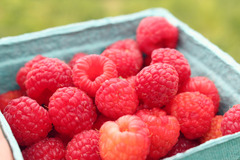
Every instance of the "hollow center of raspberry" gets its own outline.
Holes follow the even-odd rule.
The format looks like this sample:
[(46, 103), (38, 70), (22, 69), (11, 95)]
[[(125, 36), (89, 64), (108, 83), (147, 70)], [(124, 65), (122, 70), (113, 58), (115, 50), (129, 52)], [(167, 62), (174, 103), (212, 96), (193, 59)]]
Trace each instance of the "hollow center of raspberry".
[(88, 73), (87, 71), (88, 77), (91, 81), (95, 81), (95, 79), (99, 76), (103, 74), (103, 65), (102, 65), (97, 62), (95, 63), (93, 63), (89, 68)]
[(121, 123), (120, 125), (119, 123), (119, 128), (120, 132), (130, 131), (129, 130), (129, 124), (127, 123)]

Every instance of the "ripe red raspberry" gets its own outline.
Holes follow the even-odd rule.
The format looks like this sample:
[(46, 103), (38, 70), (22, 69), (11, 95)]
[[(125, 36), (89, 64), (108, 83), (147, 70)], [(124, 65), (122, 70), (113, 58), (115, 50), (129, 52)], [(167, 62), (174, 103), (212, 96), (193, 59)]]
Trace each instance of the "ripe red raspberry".
[(69, 62), (68, 64), (72, 69), (73, 67), (77, 62), (77, 61), (88, 54), (84, 53), (78, 53), (76, 54), (75, 54)]
[(123, 39), (125, 40), (120, 40), (115, 42), (106, 48), (109, 49), (119, 49), (124, 51), (137, 52), (141, 52), (138, 45), (136, 41), (132, 39)]
[(135, 60), (137, 64), (137, 66), (142, 66), (143, 62), (143, 59), (142, 54), (136, 41), (132, 39), (123, 39), (125, 40), (120, 40), (114, 43), (107, 47), (107, 49), (118, 49), (124, 51), (132, 53), (130, 54), (134, 56), (135, 56)]
[(174, 67), (168, 64), (158, 63), (151, 65), (144, 68), (137, 74), (136, 85), (136, 90), (139, 97), (145, 104), (151, 108), (156, 107), (161, 107), (167, 103), (174, 97), (177, 92), (178, 88), (178, 84), (179, 80), (177, 71)]
[(73, 71), (73, 78), (74, 84), (82, 90), (86, 92), (89, 96), (94, 97), (95, 97), (96, 92), (102, 84), (104, 82), (112, 78), (116, 78), (118, 75), (117, 71), (116, 66), (111, 60), (103, 56), (92, 54), (94, 55), (89, 55), (79, 59), (78, 63), (74, 66)]
[(175, 117), (171, 116), (167, 116), (165, 112), (163, 110), (156, 108), (151, 109), (153, 110), (144, 109), (137, 112), (136, 115), (140, 117), (148, 126), (149, 131), (151, 136), (151, 140), (150, 151), (148, 157), (150, 159), (155, 159), (157, 160), (163, 157), (171, 150), (173, 146), (177, 143), (180, 132), (180, 126), (178, 121)]
[(26, 84), (27, 92), (28, 96), (34, 99), (41, 105), (43, 104), (48, 105), (49, 99), (50, 97), (58, 88), (71, 86), (73, 85), (72, 78), (72, 74), (71, 69), (67, 64), (60, 60), (55, 58), (46, 58), (36, 63), (32, 66), (31, 70), (27, 75), (27, 79), (25, 83)]
[(20, 87), (21, 89), (25, 91), (26, 89), (25, 83), (28, 72), (29, 72), (34, 64), (46, 58), (47, 57), (45, 57), (41, 55), (38, 55), (31, 60), (24, 64), (26, 65), (23, 67), (21, 67), (16, 76), (16, 81)]
[(179, 92), (179, 93), (184, 92), (195, 92), (197, 91), (201, 93), (206, 95), (207, 96), (211, 99), (212, 99), (213, 103), (215, 107), (215, 115), (218, 111), (220, 101), (220, 97), (218, 91), (218, 90), (213, 81), (212, 81), (206, 77), (191, 77), (187, 82), (180, 87)]
[(12, 90), (14, 91), (10, 91), (0, 94), (0, 110), (3, 112), (4, 109), (10, 101), (16, 98), (18, 98), (25, 95), (25, 92), (21, 90)]
[(223, 119), (221, 124), (221, 128), (222, 134), (223, 136), (235, 133), (240, 131), (240, 104), (237, 104), (235, 105), (231, 108), (224, 114)]
[(184, 136), (180, 135), (180, 136), (177, 143), (176, 144), (168, 153), (166, 157), (170, 157), (175, 155), (179, 153), (182, 153), (189, 149), (197, 146), (201, 144), (196, 140), (190, 140), (185, 138)]
[(167, 21), (165, 18), (161, 17), (147, 17), (142, 20), (139, 25), (138, 24), (136, 39), (137, 37), (137, 43), (139, 44), (140, 50), (148, 55), (151, 55), (152, 51), (158, 48), (176, 48), (178, 39), (178, 29)]
[(178, 51), (174, 49), (166, 48), (161, 48), (153, 51), (151, 56), (152, 60), (151, 64), (162, 62), (160, 63), (166, 63), (171, 65), (175, 68), (178, 73), (179, 77), (179, 85), (181, 85), (190, 78), (191, 73), (190, 66), (187, 60), (184, 56), (183, 54)]
[(140, 52), (128, 50), (124, 50), (111, 48), (103, 51), (103, 52), (101, 55), (106, 57), (112, 60), (116, 65), (118, 73), (118, 77), (119, 76), (126, 78), (130, 76), (136, 75), (140, 70), (142, 66), (143, 60), (142, 56)]
[(211, 126), (209, 130), (204, 136), (200, 138), (200, 142), (203, 143), (204, 143), (209, 140), (214, 139), (221, 137), (222, 137), (221, 127), (221, 123), (223, 119), (223, 116), (222, 115), (218, 115), (214, 117), (211, 122)]
[(135, 113), (139, 102), (138, 99), (135, 89), (125, 80), (117, 78), (112, 78), (112, 79), (105, 81), (99, 89), (96, 94), (95, 101), (95, 103), (99, 111), (104, 115), (110, 118), (116, 119), (124, 115), (131, 114)]
[(150, 134), (147, 125), (138, 117), (134, 115), (126, 115), (121, 117), (117, 120), (115, 122), (111, 121), (104, 123), (100, 129), (99, 149), (102, 160), (109, 160), (118, 159), (125, 160), (132, 159), (145, 160), (149, 152), (150, 144)]
[(180, 123), (181, 131), (187, 139), (196, 139), (201, 137), (205, 134), (207, 133), (210, 128), (211, 124), (211, 121), (214, 116), (214, 106), (211, 99), (206, 96), (205, 95), (198, 92), (185, 92), (183, 93), (177, 94), (170, 102), (170, 103), (166, 105), (167, 110), (170, 111), (170, 114), (176, 117)]
[(24, 160), (64, 160), (65, 158), (65, 148), (61, 140), (57, 138), (46, 138), (28, 147), (22, 151), (22, 154), (24, 158)]
[(114, 120), (110, 118), (103, 115), (104, 114), (99, 114), (101, 115), (98, 115), (97, 119), (93, 125), (92, 129), (99, 130), (104, 123), (108, 121), (111, 121)]
[(46, 137), (49, 131), (51, 130), (52, 126), (51, 121), (49, 117), (48, 112), (35, 101), (28, 97), (23, 96), (21, 97), (13, 100), (9, 102), (9, 103), (4, 110), (4, 116), (6, 119), (11, 128), (14, 135), (19, 145), (24, 146), (30, 145)]
[(96, 109), (91, 98), (85, 93), (82, 91), (74, 87), (63, 87), (65, 88), (60, 88), (51, 96), (49, 104), (49, 115), (55, 128), (59, 133), (71, 136), (73, 136), (76, 134), (82, 132), (80, 131), (91, 129), (93, 124), (97, 118)]
[(74, 136), (67, 146), (66, 155), (66, 160), (101, 160), (99, 152), (99, 148), (98, 144), (99, 140), (99, 132), (94, 130), (87, 130), (89, 131), (84, 131)]

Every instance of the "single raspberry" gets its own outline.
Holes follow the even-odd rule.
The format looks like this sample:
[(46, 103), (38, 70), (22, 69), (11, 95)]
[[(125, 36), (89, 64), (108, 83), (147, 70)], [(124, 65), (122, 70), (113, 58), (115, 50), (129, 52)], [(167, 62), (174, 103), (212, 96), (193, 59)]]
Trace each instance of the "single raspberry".
[(221, 131), (223, 136), (235, 133), (240, 131), (240, 104), (237, 104), (235, 105), (231, 108), (224, 114), (223, 119), (221, 125)]
[(120, 40), (114, 43), (107, 47), (107, 49), (118, 49), (123, 51), (130, 52), (132, 56), (135, 56), (135, 60), (134, 60), (137, 64), (137, 66), (142, 66), (143, 62), (143, 59), (142, 54), (136, 41), (132, 39), (123, 39), (125, 40)]
[(200, 142), (203, 143), (204, 143), (209, 140), (214, 139), (221, 137), (222, 137), (221, 127), (221, 123), (223, 119), (223, 116), (222, 115), (218, 115), (214, 117), (211, 122), (211, 126), (209, 130), (204, 136), (200, 138)]
[(99, 153), (99, 148), (98, 144), (99, 140), (99, 132), (94, 130), (87, 130), (89, 131), (84, 131), (74, 136), (67, 146), (66, 156), (66, 160), (101, 160)]
[(31, 70), (27, 75), (26, 85), (27, 91), (28, 96), (34, 99), (41, 105), (43, 104), (48, 105), (49, 99), (52, 94), (56, 91), (56, 89), (63, 87), (73, 86), (71, 69), (67, 64), (60, 60), (55, 58), (46, 58), (36, 63), (32, 66)]
[(178, 121), (175, 117), (171, 116), (167, 116), (165, 112), (163, 110), (156, 108), (151, 109), (153, 110), (144, 109), (137, 112), (136, 115), (140, 117), (148, 126), (149, 131), (151, 135), (151, 140), (150, 151), (148, 156), (148, 160), (149, 159), (155, 160), (154, 159), (158, 160), (158, 159), (163, 157), (171, 150), (173, 146), (177, 143), (180, 132), (180, 126)]
[(102, 160), (109, 160), (118, 159), (125, 160), (132, 159), (145, 160), (149, 152), (150, 144), (150, 134), (147, 125), (138, 117), (134, 115), (126, 115), (121, 117), (117, 120), (115, 122), (111, 121), (104, 123), (100, 129), (99, 149)]
[(211, 99), (206, 96), (205, 95), (198, 92), (185, 92), (183, 93), (177, 94), (170, 102), (170, 103), (166, 105), (167, 110), (170, 111), (170, 114), (176, 117), (180, 123), (181, 131), (187, 139), (196, 139), (201, 137), (205, 134), (207, 133), (210, 128), (211, 124), (211, 121), (214, 116), (214, 106)]
[(118, 75), (117, 71), (116, 66), (111, 60), (103, 56), (92, 54), (94, 55), (89, 55), (79, 59), (78, 63), (74, 66), (73, 71), (73, 78), (74, 84), (82, 90), (86, 92), (89, 96), (94, 97), (95, 97), (96, 92), (102, 84), (104, 82), (112, 78), (116, 78)]
[(65, 88), (60, 88), (51, 96), (49, 104), (49, 115), (56, 130), (58, 132), (65, 135), (71, 136), (71, 137), (78, 133), (82, 132), (80, 131), (91, 129), (93, 124), (97, 118), (96, 109), (91, 98), (84, 92), (74, 87), (63, 87)]
[(123, 39), (125, 40), (120, 40), (115, 42), (106, 48), (109, 49), (119, 49), (124, 51), (137, 52), (141, 52), (138, 45), (136, 41), (132, 39)]
[(104, 123), (108, 121), (111, 121), (114, 120), (110, 118), (103, 115), (104, 114), (99, 114), (101, 115), (98, 115), (97, 119), (93, 125), (92, 129), (99, 130)]
[(46, 138), (28, 147), (22, 151), (22, 154), (24, 158), (24, 160), (64, 160), (65, 158), (65, 148), (61, 140), (57, 138)]
[(167, 103), (174, 97), (177, 92), (178, 88), (178, 84), (179, 80), (177, 71), (174, 67), (168, 64), (158, 63), (151, 65), (144, 68), (137, 74), (136, 85), (136, 90), (139, 97), (143, 102), (151, 108), (156, 107), (161, 107)]
[(206, 77), (191, 77), (187, 82), (180, 87), (179, 92), (179, 93), (184, 92), (195, 92), (197, 91), (203, 94), (204, 94), (210, 98), (211, 98), (215, 107), (215, 115), (218, 111), (220, 100), (220, 96), (218, 92), (218, 90), (213, 81), (212, 81)]
[(119, 76), (126, 78), (130, 76), (136, 75), (140, 70), (142, 66), (143, 60), (141, 53), (139, 52), (127, 50), (113, 49), (110, 48), (103, 51), (103, 52), (101, 55), (106, 57), (112, 60), (116, 65), (118, 73), (118, 77)]
[(138, 102), (138, 97), (134, 88), (125, 80), (117, 78), (112, 78), (112, 79), (105, 81), (99, 89), (96, 94), (95, 101), (95, 103), (99, 111), (104, 115), (110, 118), (116, 119), (124, 115), (130, 114), (134, 114), (136, 111), (139, 101)]
[(78, 53), (76, 54), (75, 54), (69, 62), (68, 64), (72, 69), (73, 67), (77, 62), (77, 61), (88, 54), (84, 53)]
[(166, 156), (166, 157), (170, 157), (176, 155), (178, 153), (182, 153), (189, 149), (197, 146), (201, 144), (196, 140), (191, 140), (187, 139), (182, 135), (180, 135), (180, 136), (177, 143), (174, 146), (168, 153)]
[(47, 57), (45, 57), (41, 55), (38, 55), (36, 56), (31, 60), (24, 64), (26, 65), (23, 67), (21, 67), (16, 76), (16, 81), (20, 87), (21, 89), (25, 91), (26, 89), (25, 83), (28, 72), (29, 72), (34, 64), (46, 58)]
[(25, 146), (30, 145), (46, 137), (48, 133), (51, 130), (52, 126), (47, 110), (46, 110), (42, 107), (34, 100), (28, 97), (22, 96), (22, 97), (11, 100), (4, 110), (4, 116), (6, 119), (11, 128), (14, 135), (19, 145)]
[(178, 73), (179, 77), (179, 85), (183, 84), (185, 82), (190, 78), (191, 72), (190, 66), (187, 59), (185, 58), (183, 54), (178, 51), (174, 49), (166, 48), (161, 48), (153, 51), (151, 56), (152, 60), (151, 64), (162, 62), (160, 63), (166, 63), (171, 65), (175, 68)]
[(148, 55), (151, 55), (153, 50), (160, 48), (176, 48), (178, 39), (178, 29), (167, 21), (165, 18), (161, 17), (147, 17), (142, 20), (138, 26), (136, 35), (137, 41), (138, 45), (139, 43), (140, 50)]
[(4, 109), (10, 101), (16, 98), (18, 98), (25, 95), (25, 92), (21, 90), (12, 90), (14, 91), (10, 91), (0, 94), (0, 110), (3, 112)]

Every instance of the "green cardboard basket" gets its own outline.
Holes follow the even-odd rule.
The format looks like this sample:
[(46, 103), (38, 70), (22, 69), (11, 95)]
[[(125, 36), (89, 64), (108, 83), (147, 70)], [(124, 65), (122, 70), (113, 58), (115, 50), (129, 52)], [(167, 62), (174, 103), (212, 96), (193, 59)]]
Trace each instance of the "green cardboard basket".
[[(192, 76), (206, 76), (213, 80), (218, 88), (221, 98), (219, 114), (224, 114), (232, 105), (240, 103), (240, 66), (235, 60), (201, 35), (176, 18), (165, 9), (158, 8), (141, 11), (137, 13), (115, 17), (106, 18), (73, 24), (44, 30), (38, 32), (25, 34), (13, 37), (8, 37), (0, 39), (0, 94), (10, 90), (18, 89), (18, 87), (15, 81), (15, 77), (18, 70), (26, 62), (35, 56), (41, 54), (47, 57), (56, 57), (68, 62), (74, 54), (81, 51), (91, 54), (100, 54), (106, 46), (118, 40), (129, 38), (135, 39), (136, 33), (136, 29), (142, 18), (149, 16), (161, 16), (167, 18), (169, 22), (178, 27), (180, 35), (177, 49), (184, 54), (190, 64), (192, 72)], [(166, 159), (183, 160), (210, 159), (208, 160), (240, 160), (240, 133), (226, 136), (213, 140), (211, 140), (199, 146), (177, 155)], [(8, 124), (0, 112), (0, 125), (10, 145), (13, 155), (16, 160), (23, 160), (21, 152)]]

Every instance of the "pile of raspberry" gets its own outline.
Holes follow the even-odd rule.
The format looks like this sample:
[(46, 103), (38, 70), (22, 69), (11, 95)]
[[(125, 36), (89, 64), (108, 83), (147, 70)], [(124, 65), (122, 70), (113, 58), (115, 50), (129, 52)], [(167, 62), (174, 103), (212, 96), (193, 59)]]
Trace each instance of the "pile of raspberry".
[(119, 40), (106, 48), (100, 55), (83, 53), (78, 53), (67, 63), (56, 58), (50, 58), (39, 55), (26, 63), (17, 73), (16, 80), (21, 89), (0, 94), (0, 108), (9, 124), (20, 147), (25, 160), (64, 160), (84, 160), (118, 160), (129, 160), (160, 159), (180, 153), (213, 139), (240, 131), (240, 104), (232, 107), (224, 116), (217, 115), (219, 106), (220, 98), (218, 91), (213, 81), (206, 77), (191, 77), (191, 69), (188, 61), (181, 52), (176, 49), (179, 34), (178, 29), (162, 17), (147, 17), (140, 22), (136, 31), (136, 40), (130, 39)]

